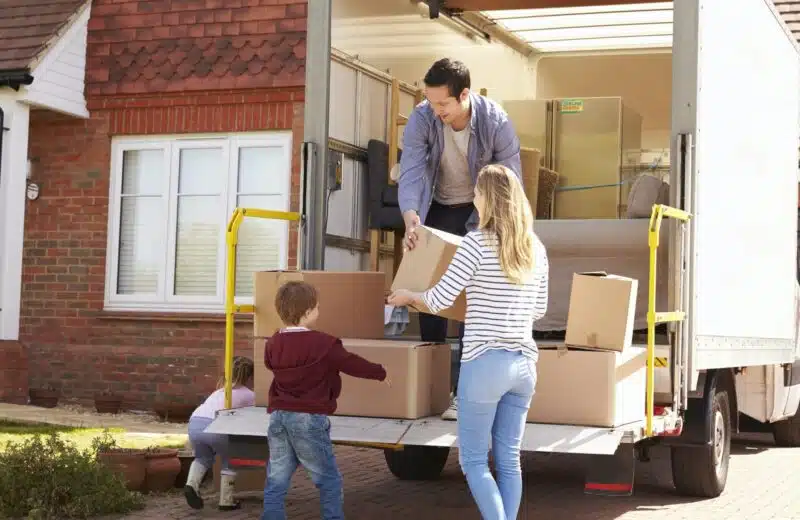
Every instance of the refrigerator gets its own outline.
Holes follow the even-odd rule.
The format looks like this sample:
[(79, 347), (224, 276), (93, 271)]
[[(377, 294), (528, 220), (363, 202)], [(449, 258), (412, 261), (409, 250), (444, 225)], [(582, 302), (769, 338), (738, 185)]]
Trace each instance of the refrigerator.
[(619, 97), (588, 97), (533, 100), (509, 100), (502, 103), (510, 118), (520, 139), (522, 147), (537, 148), (542, 152), (542, 166), (559, 173), (559, 184), (556, 192), (552, 219), (612, 219), (625, 217), (627, 199), (632, 179), (626, 177), (628, 162), (635, 161), (636, 152), (641, 149), (642, 118)]

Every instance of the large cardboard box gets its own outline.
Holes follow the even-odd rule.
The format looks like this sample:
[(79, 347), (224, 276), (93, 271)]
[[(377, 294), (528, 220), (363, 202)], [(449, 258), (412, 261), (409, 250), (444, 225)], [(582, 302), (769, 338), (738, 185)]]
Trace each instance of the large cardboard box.
[[(391, 381), (391, 387), (382, 382), (357, 378), (342, 374), (342, 389), (335, 415), (408, 419), (415, 419), (443, 413), (450, 403), (450, 374), (451, 354), (449, 345), (425, 343), (416, 341), (384, 340), (342, 339), (344, 346), (347, 350), (384, 366)], [(255, 340), (254, 355), (256, 360), (255, 381), (256, 406), (267, 406), (269, 389), (274, 375), (263, 364), (265, 340)]]
[(521, 167), (522, 170), (521, 175), (525, 194), (531, 206), (532, 212), (535, 218), (537, 212), (538, 197), (539, 185), (539, 177), (541, 158), (541, 153), (538, 149), (521, 147), (520, 151)]
[[(417, 292), (423, 292), (432, 287), (439, 281), (446, 271), (463, 238), (428, 226), (419, 226), (417, 230), (418, 241), (414, 249), (405, 252), (392, 284), (392, 290), (405, 289)], [(451, 307), (436, 314), (443, 317), (458, 321), (464, 321), (466, 313), (466, 293), (462, 292)], [(426, 313), (428, 309), (416, 309)]]
[(385, 276), (380, 272), (289, 271), (264, 271), (255, 273), (254, 278), (255, 287), (254, 292), (255, 311), (254, 324), (254, 337), (269, 337), (278, 329), (283, 326), (275, 308), (275, 297), (280, 286), (289, 281), (302, 280), (317, 288), (319, 295), (319, 317), (314, 328), (338, 337), (373, 338), (384, 338)]
[(566, 328), (565, 341), (567, 345), (620, 351), (629, 346), (632, 340), (638, 282), (634, 279), (600, 272), (595, 273), (575, 273), (573, 277)]
[(646, 348), (630, 347), (621, 352), (559, 347), (540, 349), (538, 362), (536, 391), (527, 418), (528, 422), (606, 427), (615, 427), (644, 419), (645, 410)]

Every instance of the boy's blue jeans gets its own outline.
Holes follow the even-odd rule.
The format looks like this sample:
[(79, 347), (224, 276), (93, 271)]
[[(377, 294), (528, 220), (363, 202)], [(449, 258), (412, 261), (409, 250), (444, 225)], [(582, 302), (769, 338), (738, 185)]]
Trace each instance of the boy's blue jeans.
[(262, 520), (286, 520), (285, 499), (294, 473), (299, 465), (303, 466), (320, 492), (321, 516), (322, 520), (344, 520), (342, 478), (337, 466), (330, 437), (330, 421), (326, 415), (282, 411), (278, 410), (271, 414), (268, 430), (269, 458), (264, 495)]
[[(520, 353), (506, 350), (491, 350), (461, 365), (458, 398), (458, 435), (460, 464), (465, 475), (471, 492), (484, 520), (516, 520), (522, 496), (522, 479), (520, 457), (520, 449), (528, 411), (536, 386), (536, 361)], [(488, 463), (488, 454), (490, 443), (498, 480), (492, 478)]]

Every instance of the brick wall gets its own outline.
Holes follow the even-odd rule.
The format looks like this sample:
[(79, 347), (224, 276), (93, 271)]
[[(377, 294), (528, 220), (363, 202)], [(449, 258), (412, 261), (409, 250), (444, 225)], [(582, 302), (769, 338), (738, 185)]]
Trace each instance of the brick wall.
[(28, 380), (29, 376), (28, 372), (27, 353), (23, 346), (18, 341), (0, 341), (0, 402), (9, 402), (17, 404), (26, 404), (28, 397)]
[[(299, 206), (299, 144), (302, 138), (306, 3), (300, 0), (94, 0), (88, 40), (87, 94), (91, 118), (80, 120), (42, 111), (32, 113), (29, 151), (34, 167), (32, 180), (40, 185), (40, 199), (27, 202), (23, 267), (21, 342), (28, 353), (30, 388), (51, 385), (61, 388), (63, 396), (89, 400), (99, 389), (124, 392), (128, 407), (147, 407), (160, 395), (176, 396), (185, 401), (197, 401), (213, 389), (220, 374), (224, 342), (224, 317), (220, 315), (182, 315), (154, 313), (112, 313), (103, 310), (106, 259), (111, 138), (115, 135), (288, 130), (293, 131), (292, 210)], [(240, 320), (236, 330), (237, 353), (251, 354), (252, 322)], [(296, 260), (297, 239), (293, 228), (290, 243), (290, 263)]]

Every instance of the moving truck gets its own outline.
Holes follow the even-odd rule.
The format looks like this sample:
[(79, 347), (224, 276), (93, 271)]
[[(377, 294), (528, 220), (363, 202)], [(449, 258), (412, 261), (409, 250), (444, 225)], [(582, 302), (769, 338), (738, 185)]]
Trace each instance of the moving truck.
[[(399, 139), (389, 128), (413, 107), (417, 83), (434, 60), (445, 55), (461, 59), (471, 68), (473, 89), (484, 88), (504, 106), (535, 99), (570, 99), (569, 107), (590, 107), (592, 97), (619, 96), (640, 114), (641, 149), (663, 149), (670, 198), (651, 221), (641, 219), (627, 240), (641, 242), (644, 266), (648, 266), (648, 238), (658, 237), (666, 260), (638, 284), (648, 289), (665, 287), (656, 313), (649, 316), (650, 357), (647, 420), (612, 428), (528, 423), (523, 450), (594, 455), (587, 479), (587, 492), (631, 493), (635, 458), (646, 459), (648, 448), (659, 443), (671, 448), (673, 481), (680, 494), (717, 497), (726, 485), (732, 434), (752, 419), (771, 429), (779, 446), (800, 446), (800, 353), (798, 349), (797, 230), (798, 139), (800, 132), (800, 75), (798, 45), (770, 0), (738, 0), (735, 8), (716, 0), (678, 0), (661, 4), (626, 0), (431, 0), (426, 3), (403, 0), (308, 0), (306, 123), (302, 155), (304, 176), (303, 269), (365, 270), (365, 253), (341, 249), (366, 235), (363, 154), (368, 139)], [(388, 469), (400, 479), (433, 479), (443, 470), (449, 451), (457, 445), (456, 424), (434, 417), (412, 420), (332, 416), (332, 439), (385, 449)], [(245, 465), (265, 456), (268, 415), (263, 407), (222, 411), (207, 431), (230, 435), (236, 455)], [(536, 220), (537, 232), (563, 241), (600, 240), (590, 226), (625, 226), (626, 219), (568, 219)], [(523, 128), (528, 120), (509, 111), (515, 126)], [(330, 240), (331, 228), (351, 242)], [(650, 299), (637, 313), (655, 310)], [(392, 88), (406, 97), (392, 103)], [(576, 130), (570, 140), (597, 130)], [(593, 392), (576, 381), (574, 392)], [(665, 218), (662, 234), (652, 232)]]

